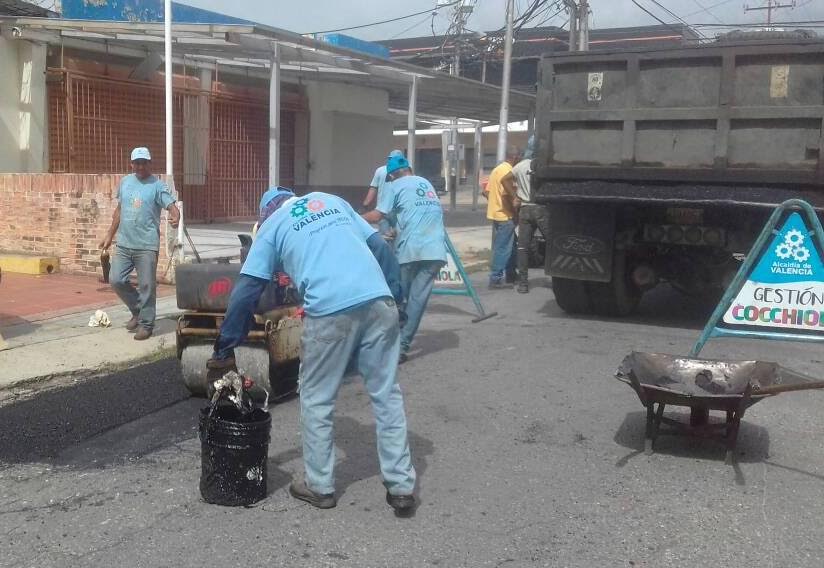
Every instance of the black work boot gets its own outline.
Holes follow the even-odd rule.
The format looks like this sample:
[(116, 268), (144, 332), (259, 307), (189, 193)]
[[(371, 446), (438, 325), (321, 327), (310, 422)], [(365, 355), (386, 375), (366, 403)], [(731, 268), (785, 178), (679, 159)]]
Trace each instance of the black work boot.
[(386, 496), (386, 501), (395, 511), (396, 515), (401, 516), (406, 516), (410, 515), (414, 512), (416, 504), (415, 499), (413, 495), (394, 495), (387, 491)]
[(522, 279), (521, 279), (517, 287), (517, 292), (520, 293), (524, 294), (529, 292), (529, 287), (528, 280)]

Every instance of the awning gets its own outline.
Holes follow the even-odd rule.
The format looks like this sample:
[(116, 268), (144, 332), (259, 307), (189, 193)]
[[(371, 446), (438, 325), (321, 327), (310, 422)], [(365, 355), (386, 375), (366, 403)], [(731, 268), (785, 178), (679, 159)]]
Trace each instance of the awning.
[[(417, 84), (417, 113), (432, 117), (464, 119), (498, 124), (501, 92), (499, 87), (351, 50), (280, 29), (256, 25), (192, 24), (173, 24), (173, 53), (177, 63), (207, 65), (239, 69), (268, 79), (275, 44), (278, 50), (282, 80), (316, 80), (365, 85), (386, 90), (390, 98), (389, 106), (394, 111), (406, 111), (410, 104), (410, 87), (414, 79)], [(0, 32), (6, 37), (142, 59), (163, 54), (163, 23), (96, 21), (29, 18), (0, 18)], [(535, 103), (535, 95), (513, 90), (510, 95), (509, 118), (511, 122), (527, 120)]]

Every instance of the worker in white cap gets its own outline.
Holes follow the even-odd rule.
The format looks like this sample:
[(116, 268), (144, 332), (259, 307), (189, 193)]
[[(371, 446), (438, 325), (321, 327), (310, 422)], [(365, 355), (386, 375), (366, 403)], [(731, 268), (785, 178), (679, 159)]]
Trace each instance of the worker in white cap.
[[(388, 177), (386, 161), (376, 169), (359, 213), (365, 213), (376, 201), (376, 196), (379, 203), (384, 189), (391, 181)], [(380, 234), (386, 238), (391, 240), (395, 233), (394, 228), (397, 222), (396, 218), (392, 213), (381, 219), (378, 223), (378, 230)], [(386, 159), (395, 158), (404, 158), (403, 152), (398, 149), (392, 149)]]
[[(126, 325), (127, 330), (135, 333), (134, 340), (145, 340), (152, 336), (156, 314), (156, 277), (160, 240), (160, 214), (162, 209), (169, 211), (169, 223), (175, 228), (181, 216), (167, 185), (151, 172), (151, 156), (148, 148), (138, 147), (131, 152), (131, 162), (133, 173), (124, 177), (116, 190), (115, 198), (118, 202), (109, 229), (100, 244), (102, 250), (108, 250), (116, 239), (117, 247), (112, 262), (110, 276), (111, 286), (133, 315)], [(137, 290), (130, 282), (131, 271), (136, 271), (138, 285)]]

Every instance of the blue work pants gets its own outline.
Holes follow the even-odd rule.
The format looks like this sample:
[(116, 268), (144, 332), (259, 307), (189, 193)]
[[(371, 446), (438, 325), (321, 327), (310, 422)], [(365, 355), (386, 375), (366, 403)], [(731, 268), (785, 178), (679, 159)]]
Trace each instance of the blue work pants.
[(401, 331), (401, 351), (405, 353), (409, 350), (420, 323), (433, 288), (434, 280), (439, 271), (444, 264), (442, 261), (416, 261), (400, 265), (400, 278), (403, 295), (406, 299), (405, 308), (407, 319)]
[(303, 451), (306, 484), (314, 493), (334, 494), (334, 468), (335, 460), (333, 419), (337, 395), (349, 360), (353, 358), (370, 398), (376, 422), (378, 456), (384, 484), (391, 494), (408, 495), (413, 493), (416, 475), (411, 461), (402, 393), (396, 379), (400, 345), (397, 307), (392, 299), (387, 298), (374, 300), (335, 314), (317, 317), (307, 316), (304, 321), (300, 370), (300, 393)]
[(492, 260), (490, 278), (490, 282), (500, 282), (506, 278), (514, 281), (517, 259), (517, 253), (515, 233), (516, 225), (512, 219), (507, 221), (493, 221), (493, 241)]
[[(149, 330), (153, 329), (156, 316), (156, 274), (158, 258), (158, 252), (151, 250), (143, 250), (133, 249), (117, 246), (112, 262), (110, 272), (110, 280), (111, 286), (133, 315), (139, 317), (139, 325)], [(130, 274), (134, 269), (137, 274), (138, 286), (136, 290), (130, 280)]]

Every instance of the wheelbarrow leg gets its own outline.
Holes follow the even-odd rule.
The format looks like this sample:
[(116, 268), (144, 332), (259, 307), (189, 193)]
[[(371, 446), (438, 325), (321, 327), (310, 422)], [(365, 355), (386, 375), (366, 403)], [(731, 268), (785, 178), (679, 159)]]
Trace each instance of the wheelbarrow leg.
[(734, 465), (735, 453), (741, 420), (750, 402), (752, 391), (752, 385), (748, 384), (736, 410), (727, 412), (728, 421), (727, 430), (725, 465)]
[(651, 455), (654, 450), (654, 444), (658, 436), (665, 406), (663, 403), (659, 403), (656, 411), (654, 407), (654, 403), (651, 402), (647, 408), (647, 433), (645, 443), (645, 455)]
[(645, 455), (651, 455), (653, 452), (653, 447), (655, 423), (654, 403), (650, 402), (647, 406), (647, 417), (646, 426), (645, 445), (644, 449)]

